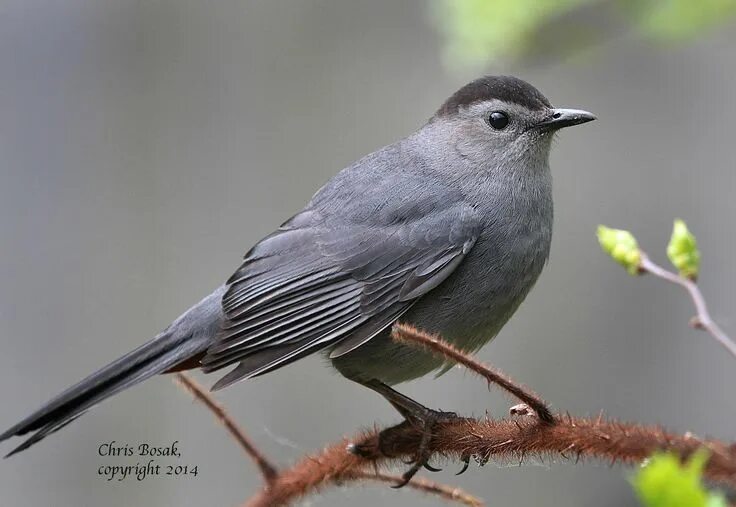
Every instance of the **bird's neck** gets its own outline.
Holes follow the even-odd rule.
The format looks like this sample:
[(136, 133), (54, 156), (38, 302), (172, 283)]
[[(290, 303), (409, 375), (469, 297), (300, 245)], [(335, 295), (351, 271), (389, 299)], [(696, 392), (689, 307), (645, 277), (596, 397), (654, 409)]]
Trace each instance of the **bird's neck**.
[(466, 150), (461, 141), (448, 135), (446, 131), (435, 130), (430, 124), (405, 140), (402, 145), (412, 159), (411, 164), (425, 172), (431, 172), (433, 177), (438, 178), (454, 189), (463, 191), (468, 201), (482, 211), (526, 216), (543, 226), (551, 227), (552, 213), (552, 181), (549, 163), (550, 139), (524, 148), (486, 153), (475, 150)]

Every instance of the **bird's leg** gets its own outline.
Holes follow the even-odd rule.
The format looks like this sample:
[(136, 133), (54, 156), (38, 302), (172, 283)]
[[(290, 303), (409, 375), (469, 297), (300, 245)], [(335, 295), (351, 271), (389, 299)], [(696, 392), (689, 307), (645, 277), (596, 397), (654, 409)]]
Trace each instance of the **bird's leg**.
[[(407, 484), (420, 468), (424, 467), (428, 470), (435, 472), (440, 470), (427, 464), (431, 454), (430, 444), (435, 426), (439, 423), (450, 421), (459, 418), (455, 413), (433, 410), (398, 392), (382, 382), (374, 380), (362, 384), (383, 396), (405, 419), (404, 424), (408, 424), (421, 431), (421, 439), (414, 459), (411, 468), (402, 475), (402, 482), (392, 487), (399, 488)], [(352, 451), (361, 454), (358, 446), (354, 446)], [(383, 431), (379, 438), (379, 443), (386, 436)]]

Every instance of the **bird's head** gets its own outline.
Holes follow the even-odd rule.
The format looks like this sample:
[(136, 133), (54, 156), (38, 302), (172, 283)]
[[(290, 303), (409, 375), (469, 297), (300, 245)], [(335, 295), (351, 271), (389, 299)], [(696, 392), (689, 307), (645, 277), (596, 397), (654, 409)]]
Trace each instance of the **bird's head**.
[(448, 137), (462, 157), (493, 162), (497, 164), (508, 163), (524, 157), (547, 158), (552, 137), (559, 129), (589, 122), (597, 118), (591, 112), (575, 109), (555, 108), (543, 94), (527, 82), (512, 76), (485, 76), (469, 83), (449, 97), (430, 120), (428, 126), (433, 129), (439, 129)]

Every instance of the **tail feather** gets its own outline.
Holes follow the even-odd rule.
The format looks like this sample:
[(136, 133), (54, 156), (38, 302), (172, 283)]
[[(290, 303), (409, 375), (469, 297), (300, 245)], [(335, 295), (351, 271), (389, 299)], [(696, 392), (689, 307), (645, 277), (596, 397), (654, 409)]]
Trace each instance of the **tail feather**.
[(0, 442), (12, 436), (20, 436), (35, 431), (33, 435), (5, 456), (7, 457), (26, 449), (69, 423), (95, 405), (119, 392), (166, 370), (202, 350), (201, 344), (190, 341), (191, 337), (179, 337), (163, 334), (110, 364), (79, 382), (54, 398), (35, 412), (0, 435)]
[(222, 290), (218, 289), (175, 321), (169, 328), (151, 340), (75, 384), (48, 402), (33, 413), (0, 435), (0, 441), (34, 432), (31, 436), (4, 457), (10, 456), (24, 450), (65, 426), (102, 401), (157, 374), (162, 373), (202, 353), (206, 350), (218, 328), (221, 315), (219, 300)]

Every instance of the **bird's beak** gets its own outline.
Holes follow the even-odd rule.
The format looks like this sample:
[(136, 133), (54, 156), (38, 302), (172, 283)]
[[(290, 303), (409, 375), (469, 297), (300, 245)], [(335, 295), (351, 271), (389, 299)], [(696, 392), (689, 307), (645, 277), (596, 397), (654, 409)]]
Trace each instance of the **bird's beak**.
[(571, 126), (578, 125), (592, 121), (596, 119), (595, 115), (589, 112), (582, 110), (572, 109), (556, 108), (551, 110), (551, 114), (545, 119), (534, 126), (546, 130), (555, 130)]

